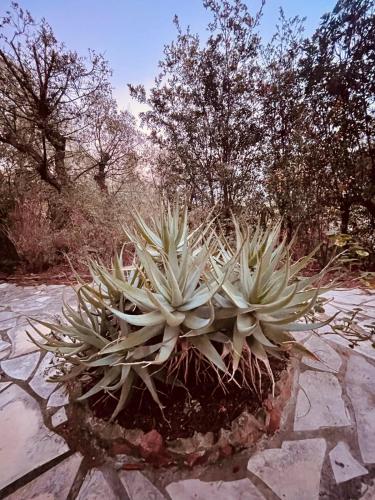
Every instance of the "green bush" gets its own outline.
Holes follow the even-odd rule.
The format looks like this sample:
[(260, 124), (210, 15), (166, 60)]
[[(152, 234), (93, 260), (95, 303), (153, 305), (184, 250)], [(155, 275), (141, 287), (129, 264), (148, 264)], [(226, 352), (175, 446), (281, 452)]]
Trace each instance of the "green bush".
[(149, 227), (139, 215), (135, 214), (135, 230), (127, 234), (135, 249), (134, 265), (126, 267), (122, 266), (122, 253), (114, 258), (112, 270), (93, 260), (89, 263), (92, 279), (90, 285), (80, 280), (77, 287), (78, 311), (65, 304), (63, 311), (66, 323), (62, 324), (39, 323), (53, 330), (47, 337), (34, 326), (46, 343), (38, 342), (39, 348), (56, 353), (69, 363), (70, 371), (61, 376), (61, 381), (90, 374), (96, 382), (80, 399), (87, 398), (101, 391), (120, 395), (112, 419), (122, 410), (137, 379), (141, 379), (158, 405), (162, 408), (155, 384), (156, 380), (183, 384), (189, 371), (208, 363), (221, 384), (236, 378), (244, 383), (255, 384), (255, 374), (265, 371), (274, 383), (269, 357), (281, 358), (287, 352), (299, 352), (315, 357), (293, 338), (293, 332), (318, 328), (326, 324), (297, 321), (312, 315), (319, 295), (326, 289), (312, 287), (323, 276), (324, 270), (315, 277), (299, 277), (300, 273), (313, 257), (313, 253), (292, 264), (289, 254), (291, 246), (284, 238), (280, 243), (280, 223), (263, 231), (258, 226), (252, 234), (247, 227), (241, 228), (234, 218), (235, 241), (232, 245), (223, 234), (218, 235), (211, 220), (189, 233), (187, 211), (169, 207)]

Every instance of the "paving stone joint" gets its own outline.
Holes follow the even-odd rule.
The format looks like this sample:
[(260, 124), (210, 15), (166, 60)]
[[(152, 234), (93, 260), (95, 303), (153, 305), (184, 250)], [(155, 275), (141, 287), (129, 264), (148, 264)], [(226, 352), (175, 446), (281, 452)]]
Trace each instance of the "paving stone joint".
[[(354, 346), (342, 336), (327, 332), (313, 332), (299, 336), (299, 340), (319, 357), (319, 362), (304, 358), (295, 372), (294, 390), (287, 390), (291, 398), (280, 419), (281, 426), (274, 436), (262, 440), (254, 449), (225, 459), (214, 465), (195, 466), (189, 471), (185, 469), (131, 470), (145, 467), (141, 462), (136, 463), (121, 450), (117, 457), (109, 457), (102, 463), (94, 463), (93, 457), (77, 451), (62, 430), (69, 427), (69, 397), (64, 387), (46, 380), (53, 372), (53, 353), (42, 354), (26, 333), (28, 327), (26, 315), (53, 320), (60, 314), (63, 296), (73, 304), (75, 295), (70, 288), (62, 285), (19, 286), (0, 282), (0, 497), (13, 500), (44, 499), (105, 499), (155, 500), (226, 499), (259, 500), (279, 498), (285, 500), (318, 500), (324, 498), (347, 500), (352, 497), (349, 491), (356, 491), (354, 499), (370, 500), (375, 498), (375, 350), (370, 341), (363, 341)], [(360, 307), (357, 327), (365, 331), (365, 325), (375, 321), (375, 294), (356, 289), (343, 289), (329, 292), (326, 314), (346, 314), (354, 307)]]

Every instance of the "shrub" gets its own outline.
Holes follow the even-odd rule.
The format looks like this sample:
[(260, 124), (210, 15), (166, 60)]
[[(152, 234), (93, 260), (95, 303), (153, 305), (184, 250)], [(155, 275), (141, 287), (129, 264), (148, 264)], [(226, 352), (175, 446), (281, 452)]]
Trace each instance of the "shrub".
[(17, 199), (8, 219), (6, 233), (14, 245), (20, 260), (23, 271), (39, 272), (56, 265), (67, 264), (65, 254), (78, 269), (90, 258), (100, 259), (109, 264), (112, 256), (122, 245), (124, 238), (123, 225), (131, 225), (128, 204), (138, 206), (139, 193), (136, 189), (147, 191), (147, 202), (142, 209), (146, 214), (154, 200), (150, 188), (140, 182), (137, 189), (133, 186), (129, 186), (130, 192), (107, 195), (101, 192), (94, 183), (86, 182), (77, 185), (60, 195), (44, 189), (43, 186), (35, 185)]
[(86, 283), (79, 279), (77, 289), (78, 311), (65, 304), (63, 312), (67, 324), (40, 323), (53, 331), (48, 337), (34, 327), (46, 343), (37, 342), (41, 349), (54, 352), (70, 363), (70, 371), (61, 376), (61, 380), (76, 378), (90, 374), (96, 382), (80, 399), (85, 399), (101, 391), (119, 395), (117, 406), (112, 416), (112, 420), (122, 410), (137, 379), (141, 379), (158, 405), (162, 407), (154, 381), (162, 380), (166, 383), (183, 384), (188, 372), (209, 364), (220, 384), (233, 379), (245, 384), (253, 384), (264, 369), (273, 382), (270, 357), (280, 358), (287, 352), (298, 352), (315, 357), (293, 338), (293, 332), (319, 328), (328, 322), (312, 323), (298, 321), (312, 315), (318, 296), (325, 290), (311, 286), (324, 275), (324, 270), (316, 276), (305, 278), (297, 276), (313, 257), (313, 253), (293, 263), (289, 257), (290, 247), (284, 239), (279, 243), (280, 223), (263, 231), (258, 226), (251, 235), (247, 227), (241, 228), (234, 219), (236, 241), (232, 246), (223, 235), (215, 234), (212, 222), (208, 221), (193, 231), (189, 231), (186, 209), (181, 214), (178, 208), (169, 208), (149, 226), (137, 213), (134, 217), (136, 230), (128, 233), (128, 237), (135, 247), (136, 254), (132, 266), (123, 267), (122, 254), (115, 256), (111, 270), (99, 262), (89, 261), (92, 283)]
[(16, 202), (15, 206), (9, 218), (7, 234), (10, 240), (13, 244), (22, 263), (22, 267), (27, 271), (36, 272), (44, 270), (50, 266), (57, 263), (59, 258), (56, 252), (56, 244), (57, 236), (54, 232), (51, 222), (48, 216), (48, 204), (39, 193), (31, 193)]

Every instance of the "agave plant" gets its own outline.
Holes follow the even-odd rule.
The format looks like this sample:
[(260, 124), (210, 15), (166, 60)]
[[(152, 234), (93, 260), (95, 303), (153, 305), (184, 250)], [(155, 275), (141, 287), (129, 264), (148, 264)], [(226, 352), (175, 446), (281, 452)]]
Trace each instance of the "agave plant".
[(311, 285), (319, 276), (296, 280), (297, 275), (311, 260), (313, 253), (291, 265), (289, 254), (290, 245), (286, 246), (286, 238), (279, 244), (280, 223), (262, 232), (258, 226), (253, 236), (243, 235), (237, 223), (235, 224), (237, 247), (236, 252), (230, 251), (229, 255), (239, 255), (238, 260), (231, 258), (226, 265), (220, 266), (212, 259), (212, 266), (219, 280), (223, 280), (223, 271), (229, 266), (232, 270), (223, 281), (220, 292), (216, 294), (215, 298), (221, 307), (217, 314), (217, 318), (234, 318), (232, 333), (233, 361), (233, 372), (236, 371), (245, 349), (251, 352), (256, 361), (262, 361), (273, 381), (273, 376), (269, 361), (269, 356), (277, 356), (277, 352), (285, 350), (299, 351), (310, 356), (314, 356), (306, 348), (295, 340), (291, 332), (320, 328), (328, 323), (302, 323), (297, 321), (313, 310), (319, 295), (327, 289), (312, 288)]
[(77, 290), (78, 306), (77, 310), (65, 304), (63, 311), (65, 322), (58, 325), (40, 321), (41, 324), (51, 329), (51, 335), (45, 335), (33, 324), (43, 341), (36, 341), (41, 348), (55, 353), (70, 365), (70, 370), (59, 377), (62, 381), (90, 374), (96, 383), (78, 399), (85, 399), (100, 391), (111, 393), (119, 399), (112, 420), (124, 408), (137, 378), (141, 379), (158, 405), (162, 408), (155, 381), (159, 379), (168, 382), (170, 373), (176, 371), (175, 383), (183, 383), (176, 368), (182, 359), (188, 360), (184, 372), (195, 369), (185, 352), (193, 353), (196, 362), (210, 364), (221, 384), (233, 380), (240, 371), (243, 383), (255, 383), (254, 371), (261, 375), (264, 368), (274, 383), (270, 357), (283, 357), (286, 351), (296, 351), (314, 357), (311, 353), (294, 339), (292, 332), (319, 328), (330, 322), (312, 323), (300, 321), (314, 309), (318, 297), (326, 289), (312, 287), (313, 283), (324, 274), (324, 269), (317, 277), (299, 278), (300, 271), (313, 259), (313, 253), (292, 264), (285, 238), (280, 243), (280, 223), (264, 230), (259, 227), (251, 234), (248, 228), (241, 228), (234, 218), (236, 242), (233, 248), (223, 235), (217, 237), (211, 220), (195, 231), (189, 232), (187, 209), (169, 208), (148, 225), (139, 214), (135, 215), (135, 231), (127, 233), (135, 248), (134, 265), (127, 267), (122, 266), (122, 254), (115, 256), (111, 270), (96, 261), (88, 263), (93, 282), (86, 283), (79, 279)]
[(208, 218), (193, 231), (189, 231), (188, 220), (188, 212), (186, 207), (181, 212), (178, 203), (173, 208), (168, 204), (166, 210), (161, 212), (159, 218), (153, 218), (151, 222), (152, 226), (148, 226), (136, 210), (133, 216), (136, 229), (134, 233), (124, 230), (130, 241), (136, 242), (141, 244), (141, 246), (146, 245), (147, 251), (153, 258), (158, 259), (162, 253), (168, 253), (172, 245), (176, 254), (180, 254), (186, 249), (186, 243), (189, 243), (189, 248), (193, 249), (198, 246), (203, 241), (205, 236), (210, 229), (213, 221)]

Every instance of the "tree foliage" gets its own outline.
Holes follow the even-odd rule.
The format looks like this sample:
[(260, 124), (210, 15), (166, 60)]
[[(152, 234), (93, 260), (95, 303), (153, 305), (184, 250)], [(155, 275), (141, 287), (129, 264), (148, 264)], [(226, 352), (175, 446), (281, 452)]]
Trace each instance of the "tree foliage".
[[(314, 33), (308, 38), (304, 31), (304, 20), (298, 17), (288, 19), (281, 10), (274, 36), (267, 44), (259, 35), (263, 5), (253, 14), (242, 0), (202, 0), (211, 17), (205, 36), (199, 36), (175, 18), (176, 38), (165, 49), (153, 87), (148, 94), (142, 85), (129, 85), (132, 96), (149, 107), (141, 116), (145, 134), (139, 130), (133, 117), (127, 112), (119, 110), (111, 92), (109, 63), (100, 55), (91, 50), (86, 58), (60, 44), (46, 21), (37, 22), (16, 4), (0, 21), (0, 187), (6, 201), (0, 211), (3, 222), (15, 206), (22, 207), (21, 194), (40, 182), (47, 190), (49, 216), (59, 232), (67, 222), (72, 189), (95, 185), (100, 197), (109, 198), (133, 191), (140, 171), (148, 186), (155, 183), (163, 199), (185, 198), (193, 213), (201, 215), (215, 207), (221, 218), (227, 219), (232, 211), (250, 219), (255, 217), (283, 219), (283, 230), (289, 238), (300, 226), (299, 243), (311, 248), (324, 239), (329, 247), (329, 234), (348, 233), (368, 252), (375, 243), (375, 169), (374, 146), (375, 80), (375, 22), (374, 3), (370, 0), (339, 0), (331, 12), (324, 15)], [(64, 199), (65, 209), (55, 200)]]
[(160, 151), (157, 173), (162, 191), (169, 196), (177, 191), (187, 193), (191, 205), (199, 206), (219, 205), (225, 211), (255, 209), (278, 216), (283, 216), (285, 228), (290, 236), (298, 225), (304, 225), (306, 237), (321, 239), (331, 227), (346, 233), (360, 226), (374, 229), (375, 220), (374, 119), (375, 24), (374, 7), (372, 0), (339, 0), (332, 12), (323, 16), (319, 26), (309, 39), (304, 35), (304, 20), (298, 17), (287, 19), (282, 10), (275, 34), (269, 43), (262, 42), (258, 30), (261, 19), (261, 9), (254, 17), (240, 0), (206, 1), (204, 5), (212, 15), (206, 40), (202, 40), (188, 29), (184, 31), (176, 18), (177, 39), (166, 47), (160, 66), (162, 70), (148, 96), (142, 86), (130, 86), (133, 96), (151, 107), (142, 117)]
[(207, 40), (203, 44), (198, 35), (192, 33), (189, 28), (184, 31), (178, 19), (174, 20), (177, 30), (177, 39), (165, 48), (164, 58), (160, 63), (161, 71), (148, 97), (143, 86), (130, 86), (131, 94), (152, 108), (142, 116), (155, 143), (168, 152), (164, 166), (177, 188), (188, 193), (191, 203), (221, 204), (225, 212), (247, 199), (256, 188), (257, 170), (257, 148), (261, 139), (259, 109), (256, 98), (259, 72), (258, 56), (260, 48), (260, 39), (256, 31), (261, 13), (251, 16), (245, 4), (239, 0), (231, 1), (204, 0), (204, 5), (212, 14), (212, 21), (207, 28)]
[(365, 207), (373, 219), (375, 215), (375, 151), (374, 147), (375, 61), (375, 16), (374, 5), (371, 0), (339, 0), (332, 12), (323, 16), (321, 24), (310, 40), (306, 41), (305, 54), (301, 72), (304, 79), (307, 100), (316, 138), (315, 144), (319, 153), (321, 177), (329, 179), (331, 190), (329, 194), (331, 203), (338, 205), (342, 214), (342, 231), (347, 233), (351, 208), (356, 205)]

